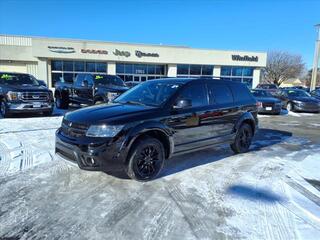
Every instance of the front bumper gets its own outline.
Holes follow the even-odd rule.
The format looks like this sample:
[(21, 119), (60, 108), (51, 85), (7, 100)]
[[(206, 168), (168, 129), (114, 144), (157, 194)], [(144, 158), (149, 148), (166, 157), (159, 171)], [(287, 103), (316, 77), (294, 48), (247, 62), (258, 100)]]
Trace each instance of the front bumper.
[(312, 113), (316, 112), (320, 112), (320, 106), (316, 104), (312, 104), (306, 103), (300, 104), (294, 103), (294, 109), (295, 111), (304, 112), (308, 112)]
[(64, 159), (72, 162), (77, 164), (81, 169), (90, 170), (97, 170), (116, 171), (123, 170), (124, 165), (126, 157), (126, 151), (121, 151), (122, 145), (122, 140), (114, 141), (103, 138), (97, 140), (93, 142), (88, 139), (82, 141), (70, 139), (62, 135), (59, 128), (56, 133), (56, 140), (55, 153)]
[(32, 112), (41, 112), (52, 111), (54, 106), (53, 107), (53, 102), (28, 102), (14, 103), (8, 102), (7, 105), (8, 110), (13, 113)]

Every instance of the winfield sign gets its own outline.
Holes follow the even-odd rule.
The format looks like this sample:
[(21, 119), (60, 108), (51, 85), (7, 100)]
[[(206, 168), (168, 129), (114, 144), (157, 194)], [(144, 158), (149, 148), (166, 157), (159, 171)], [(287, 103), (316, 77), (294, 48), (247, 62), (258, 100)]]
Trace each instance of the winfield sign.
[(159, 57), (159, 54), (157, 53), (147, 53), (137, 50), (136, 49), (135, 54), (138, 58), (145, 57)]
[(52, 46), (48, 46), (48, 48), (51, 52), (60, 53), (74, 53), (75, 51), (76, 50), (72, 47), (68, 47)]
[(244, 55), (246, 56), (236, 55), (232, 55), (232, 60), (235, 61), (245, 61), (254, 62), (258, 62), (258, 56), (252, 56)]
[(108, 51), (107, 50), (103, 50), (89, 49), (81, 49), (81, 53), (97, 54), (106, 54), (104, 55), (108, 54)]

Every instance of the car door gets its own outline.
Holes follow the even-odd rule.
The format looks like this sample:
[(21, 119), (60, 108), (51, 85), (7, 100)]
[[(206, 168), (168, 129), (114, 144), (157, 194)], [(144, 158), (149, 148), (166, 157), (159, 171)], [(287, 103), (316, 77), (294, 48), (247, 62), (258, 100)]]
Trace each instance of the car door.
[(92, 100), (90, 98), (90, 91), (92, 95), (93, 81), (92, 76), (89, 74), (85, 74), (78, 78), (77, 79), (77, 80), (74, 87), (74, 100), (79, 103), (84, 104), (91, 104), (92, 102)]
[(70, 93), (69, 94), (71, 97), (72, 95), (72, 101), (77, 102), (77, 103), (81, 100), (80, 96), (81, 98), (81, 89), (83, 81), (85, 77), (85, 74), (78, 74), (76, 78), (72, 89)]
[(234, 125), (238, 118), (240, 117), (243, 106), (234, 103), (234, 98), (232, 92), (230, 88), (227, 84), (223, 83), (211, 83), (208, 80), (207, 85), (209, 96), (210, 109), (207, 112), (207, 121), (210, 127), (208, 130), (213, 137), (220, 138), (215, 141), (226, 141), (230, 140), (234, 127)]
[[(205, 124), (205, 115), (209, 107), (207, 90), (204, 82), (199, 80), (199, 82), (193, 82), (188, 84), (181, 89), (172, 104), (170, 117), (167, 120), (166, 124), (173, 129), (174, 133), (175, 154), (182, 153), (198, 148), (202, 147), (206, 144), (205, 139), (210, 138), (210, 134), (208, 134), (208, 129)], [(190, 101), (190, 106), (182, 108), (176, 108), (176, 103), (182, 100)]]

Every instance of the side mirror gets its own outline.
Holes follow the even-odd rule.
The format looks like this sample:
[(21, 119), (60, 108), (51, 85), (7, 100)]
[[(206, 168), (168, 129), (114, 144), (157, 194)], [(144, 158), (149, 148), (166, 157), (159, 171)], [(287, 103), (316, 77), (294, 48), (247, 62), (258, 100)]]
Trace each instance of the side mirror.
[(173, 107), (175, 109), (182, 109), (190, 107), (192, 107), (192, 101), (189, 99), (180, 99), (178, 100), (177, 100)]

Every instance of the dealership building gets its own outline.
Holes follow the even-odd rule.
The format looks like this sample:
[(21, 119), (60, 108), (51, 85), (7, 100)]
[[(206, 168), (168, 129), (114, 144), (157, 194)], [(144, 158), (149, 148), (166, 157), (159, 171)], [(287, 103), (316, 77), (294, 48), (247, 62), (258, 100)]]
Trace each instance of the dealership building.
[(252, 52), (246, 51), (197, 49), (183, 46), (175, 46), (144, 44), (137, 44), (84, 40), (62, 39), (49, 38), (5, 35), (0, 35), (0, 71), (19, 72), (32, 74), (37, 78), (46, 82), (49, 87), (54, 87), (54, 83), (62, 79), (67, 82), (72, 82), (78, 73), (92, 73), (117, 75), (125, 81), (136, 81), (140, 82), (152, 79), (167, 77), (216, 77), (245, 83), (250, 87), (255, 87), (259, 82), (261, 69), (266, 66), (266, 62), (267, 54), (263, 52)]

